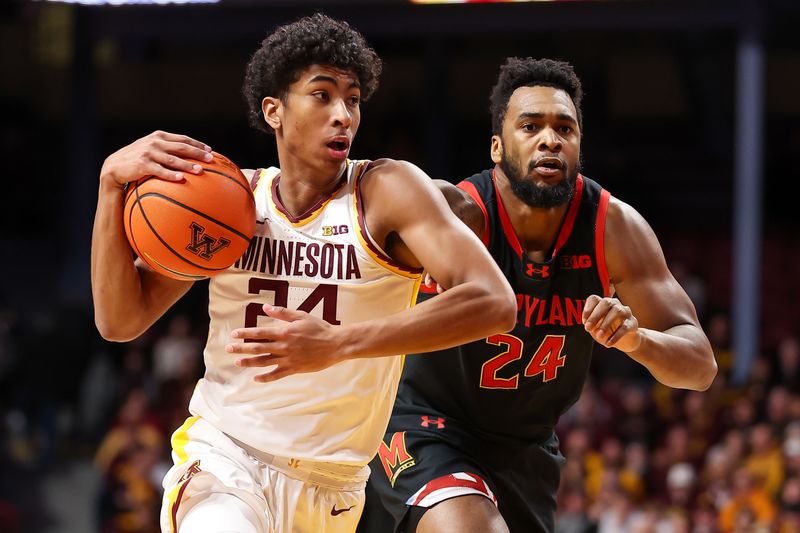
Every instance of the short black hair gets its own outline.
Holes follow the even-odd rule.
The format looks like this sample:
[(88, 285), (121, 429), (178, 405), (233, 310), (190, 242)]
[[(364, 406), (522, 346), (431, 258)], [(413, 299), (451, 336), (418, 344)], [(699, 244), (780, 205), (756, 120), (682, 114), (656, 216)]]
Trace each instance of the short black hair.
[(247, 66), (243, 87), (243, 94), (248, 106), (248, 117), (251, 127), (271, 133), (272, 129), (265, 124), (261, 110), (261, 101), (268, 96), (277, 97), (284, 101), (290, 85), (298, 80), (303, 70), (315, 64), (324, 65), (353, 72), (359, 80), (362, 101), (367, 101), (377, 88), (382, 66), (381, 60), (360, 33), (351, 28), (346, 22), (334, 20), (320, 12), (279, 27), (263, 40), (260, 47), (252, 56)]
[(510, 97), (517, 88), (522, 87), (546, 86), (562, 90), (570, 96), (576, 109), (578, 124), (582, 129), (582, 111), (581, 106), (583, 94), (580, 80), (576, 74), (572, 65), (567, 62), (549, 59), (540, 59), (509, 57), (501, 67), (496, 85), (492, 89), (490, 100), (490, 110), (492, 118), (492, 134), (499, 135), (502, 131), (502, 127)]

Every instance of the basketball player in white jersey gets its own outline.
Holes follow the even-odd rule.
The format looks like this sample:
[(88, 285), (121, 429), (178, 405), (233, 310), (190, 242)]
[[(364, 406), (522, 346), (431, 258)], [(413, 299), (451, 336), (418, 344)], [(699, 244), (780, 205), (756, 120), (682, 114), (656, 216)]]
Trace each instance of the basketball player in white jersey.
[[(429, 351), (460, 344), (512, 328), (517, 306), (509, 286), (479, 240), (456, 218), (426, 175), (411, 164), (391, 160), (351, 161), (347, 157), (360, 120), (360, 102), (376, 89), (381, 62), (359, 34), (346, 25), (318, 14), (280, 28), (267, 37), (249, 62), (244, 89), (254, 124), (275, 134), (280, 167), (247, 172), (256, 196), (258, 230), (248, 250), (236, 264), (211, 280), (209, 291), (210, 334), (204, 354), (206, 371), (188, 407), (192, 415), (172, 436), (174, 467), (164, 479), (163, 531), (200, 532), (353, 532), (362, 511), (368, 462), (376, 452), (391, 412), (404, 353)], [(156, 131), (109, 156), (102, 167), (92, 250), (92, 283), (97, 327), (106, 339), (125, 342), (140, 335), (189, 289), (191, 283), (158, 276), (132, 256), (122, 225), (124, 185), (146, 175), (180, 181), (201, 170), (184, 159), (210, 160), (209, 146), (184, 136)], [(443, 296), (412, 308), (423, 268), (448, 289)]]

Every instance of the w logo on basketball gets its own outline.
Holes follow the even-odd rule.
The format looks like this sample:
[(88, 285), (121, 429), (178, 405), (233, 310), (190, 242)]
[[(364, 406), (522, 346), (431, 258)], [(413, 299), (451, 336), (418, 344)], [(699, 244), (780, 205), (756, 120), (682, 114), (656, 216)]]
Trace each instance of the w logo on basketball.
[(205, 228), (194, 222), (190, 223), (191, 235), (191, 243), (187, 245), (186, 249), (202, 258), (209, 261), (215, 253), (229, 245), (231, 241), (223, 237), (216, 239), (204, 233)]

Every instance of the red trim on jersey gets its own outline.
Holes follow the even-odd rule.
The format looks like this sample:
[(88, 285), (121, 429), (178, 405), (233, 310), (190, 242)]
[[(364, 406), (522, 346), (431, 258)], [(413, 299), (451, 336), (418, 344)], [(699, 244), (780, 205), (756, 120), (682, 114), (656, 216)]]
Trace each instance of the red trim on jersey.
[(506, 211), (497, 186), (495, 169), (492, 169), (492, 178), (494, 185), (498, 210), (502, 226), (508, 242), (520, 258), (522, 258), (522, 248), (509, 217)]
[[(581, 202), (584, 185), (583, 176), (578, 173), (575, 186), (575, 191), (570, 202), (566, 216), (555, 245), (552, 256), (548, 260), (556, 255), (558, 251), (567, 241), (571, 233)], [(504, 231), (508, 241), (519, 257), (522, 258), (522, 248), (506, 210), (503, 204), (496, 181), (495, 169), (492, 170), (492, 178), (494, 182), (499, 214)]]
[(177, 518), (178, 510), (184, 493), (188, 485), (192, 480), (191, 476), (190, 478), (185, 480), (179, 490), (176, 498), (172, 505), (171, 514), (171, 523), (173, 528), (173, 532), (177, 533), (178, 529)]
[(339, 182), (330, 194), (322, 197), (311, 207), (297, 217), (293, 216), (284, 206), (281, 201), (278, 192), (278, 186), (281, 176), (277, 175), (272, 181), (272, 185), (271, 189), (272, 199), (276, 207), (291, 223), (296, 224), (310, 217), (328, 201), (336, 195), (347, 181), (346, 174), (340, 178)]
[(260, 169), (256, 169), (251, 179), (250, 180), (250, 186), (252, 191), (254, 191), (258, 183), (262, 170), (262, 169), (258, 168)]
[(487, 248), (489, 245), (489, 217), (484, 203), (474, 184), (468, 181), (463, 181), (456, 185), (460, 189), (466, 192), (476, 201), (482, 212), (484, 217), (484, 224), (483, 233), (481, 236), (481, 240)]
[(604, 189), (601, 193), (595, 226), (595, 251), (598, 275), (604, 290), (604, 296), (607, 297), (611, 296), (610, 291), (610, 281), (607, 269), (604, 246), (604, 238), (607, 213), (610, 197), (610, 193)]
[(459, 473), (465, 474), (476, 479), (473, 481), (457, 478), (452, 473), (432, 480), (423, 486), (422, 490), (418, 493), (416, 498), (407, 505), (417, 505), (431, 494), (439, 490), (458, 487), (472, 489), (484, 495), (496, 504), (496, 498), (488, 492), (486, 483), (481, 477), (473, 473), (463, 472)]
[(581, 201), (584, 187), (584, 183), (583, 176), (579, 174), (576, 179), (575, 190), (569, 206), (567, 214), (558, 236), (553, 252), (554, 258), (566, 242), (571, 234)]
[(361, 181), (368, 168), (367, 166), (356, 179), (355, 190), (355, 194), (357, 213), (357, 220), (364, 242), (371, 252), (390, 266), (407, 274), (418, 275), (425, 271), (421, 268), (413, 268), (397, 262), (381, 249), (373, 240), (371, 234), (367, 231), (365, 210), (361, 187)]

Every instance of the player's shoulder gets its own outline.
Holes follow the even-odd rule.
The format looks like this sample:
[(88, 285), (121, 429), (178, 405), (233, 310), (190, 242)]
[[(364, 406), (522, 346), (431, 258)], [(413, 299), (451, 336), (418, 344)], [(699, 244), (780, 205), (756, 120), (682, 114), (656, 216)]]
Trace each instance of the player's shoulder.
[(432, 182), (425, 172), (415, 165), (407, 161), (384, 158), (372, 161), (361, 177), (361, 185), (362, 193), (370, 195), (377, 193), (381, 195), (385, 194), (393, 197), (395, 201), (399, 201), (411, 194), (418, 193), (428, 189), (429, 193), (433, 189)]
[(261, 182), (268, 183), (276, 176), (280, 173), (280, 169), (276, 167), (263, 167), (265, 168), (251, 169), (240, 169), (249, 183), (252, 190), (255, 191)]
[(367, 176), (384, 177), (389, 177), (410, 178), (414, 176), (425, 176), (424, 172), (414, 164), (407, 161), (388, 158), (381, 158), (372, 161), (364, 174), (365, 179)]
[(617, 229), (622, 230), (626, 229), (631, 230), (648, 224), (644, 218), (634, 207), (627, 203), (612, 195), (609, 198), (607, 216), (607, 224), (610, 229)]
[[(627, 269), (626, 265), (640, 261), (646, 261), (660, 253), (660, 245), (654, 231), (644, 217), (632, 205), (612, 196), (609, 200), (605, 226), (605, 251), (609, 269), (612, 277), (616, 276), (621, 269)], [(636, 242), (636, 247), (630, 244)]]
[(485, 169), (475, 173), (463, 179), (460, 183), (464, 183), (466, 182), (476, 184), (489, 184), (493, 183), (494, 171), (495, 170), (491, 169)]

